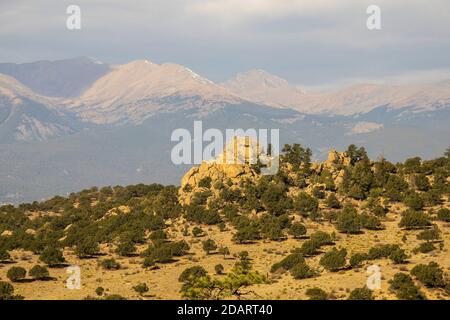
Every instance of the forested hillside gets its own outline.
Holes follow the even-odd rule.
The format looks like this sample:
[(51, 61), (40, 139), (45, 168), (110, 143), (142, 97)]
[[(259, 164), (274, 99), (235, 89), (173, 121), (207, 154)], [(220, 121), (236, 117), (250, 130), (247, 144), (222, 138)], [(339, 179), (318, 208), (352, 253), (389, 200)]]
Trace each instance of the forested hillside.
[[(204, 163), (188, 172), (179, 187), (154, 184), (92, 188), (64, 197), (57, 196), (46, 201), (0, 207), (0, 299), (176, 299), (410, 299), (449, 299), (450, 287), (450, 216), (449, 203), (450, 149), (440, 158), (424, 161), (417, 157), (395, 164), (383, 159), (370, 160), (364, 149), (352, 145), (344, 152), (331, 151), (328, 160), (322, 163), (312, 163), (310, 149), (295, 144), (285, 146), (280, 157), (280, 170), (275, 176), (260, 175), (261, 165), (213, 165)], [(373, 290), (366, 287), (366, 268), (371, 265), (380, 266), (382, 278), (381, 288)], [(77, 265), (81, 270), (81, 288), (76, 290), (66, 288), (66, 266)]]

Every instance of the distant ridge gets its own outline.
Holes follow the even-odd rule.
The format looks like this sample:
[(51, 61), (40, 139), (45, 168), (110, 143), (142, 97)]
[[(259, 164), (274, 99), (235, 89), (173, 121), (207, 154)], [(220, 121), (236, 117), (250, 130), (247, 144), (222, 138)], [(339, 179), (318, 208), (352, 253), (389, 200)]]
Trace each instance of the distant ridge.
[(87, 57), (80, 57), (71, 59), (52, 61), (40, 61), (20, 64), (10, 63), (0, 63), (0, 72), (13, 77), (37, 93), (48, 96), (65, 98), (78, 96), (96, 80), (110, 71), (109, 65), (103, 63), (93, 58)]

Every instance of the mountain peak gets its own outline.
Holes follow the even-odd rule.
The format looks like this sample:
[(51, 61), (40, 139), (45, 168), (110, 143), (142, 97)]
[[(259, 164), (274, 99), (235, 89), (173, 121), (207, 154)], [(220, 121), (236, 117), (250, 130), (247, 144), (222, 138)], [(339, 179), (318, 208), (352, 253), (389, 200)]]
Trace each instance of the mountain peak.
[(237, 95), (253, 101), (279, 107), (288, 107), (295, 103), (302, 98), (303, 92), (290, 83), (286, 80), (261, 69), (254, 69), (246, 72), (237, 74), (235, 77), (223, 83), (222, 85)]
[(272, 74), (262, 69), (255, 69), (244, 72), (237, 74), (234, 79), (227, 81), (228, 85), (234, 86), (239, 85), (239, 86), (246, 85), (258, 85), (263, 87), (272, 88), (279, 88), (289, 86), (288, 81), (282, 78)]
[[(228, 103), (233, 103), (239, 100), (226, 89), (199, 75), (188, 68), (181, 65), (172, 63), (156, 64), (146, 60), (136, 60), (123, 65), (115, 65), (113, 70), (96, 81), (81, 97), (72, 107), (80, 112), (82, 117), (98, 123), (117, 123), (131, 119), (136, 123), (142, 122), (158, 109), (178, 106), (182, 103), (183, 108), (196, 106), (206, 108), (211, 105), (218, 105)], [(86, 109), (82, 106), (91, 106)]]

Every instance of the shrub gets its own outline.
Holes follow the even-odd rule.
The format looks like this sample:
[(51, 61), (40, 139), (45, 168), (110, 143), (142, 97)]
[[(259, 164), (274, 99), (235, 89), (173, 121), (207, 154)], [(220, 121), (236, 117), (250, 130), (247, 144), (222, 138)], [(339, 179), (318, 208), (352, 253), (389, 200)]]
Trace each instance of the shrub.
[(366, 260), (368, 260), (368, 255), (363, 253), (354, 253), (350, 258), (349, 262), (351, 267), (353, 267), (353, 268), (361, 266), (362, 262)]
[(390, 200), (395, 201), (400, 201), (402, 197), (402, 192), (406, 190), (408, 188), (408, 184), (404, 179), (397, 175), (390, 175), (387, 182), (386, 181), (385, 190), (385, 194)]
[(109, 259), (105, 259), (100, 262), (101, 267), (102, 267), (107, 270), (116, 270), (120, 269), (121, 265), (113, 258), (107, 258)]
[(292, 268), (290, 270), (291, 275), (295, 278), (293, 279), (304, 279), (312, 277), (316, 274), (313, 269), (311, 269), (304, 261), (299, 263), (298, 263)]
[(154, 262), (165, 263), (171, 262), (173, 257), (171, 248), (169, 246), (165, 245), (160, 245), (162, 246), (151, 247), (144, 253), (144, 257), (145, 256)]
[(224, 259), (225, 259), (227, 255), (230, 255), (230, 249), (229, 251), (228, 247), (223, 247), (223, 246), (219, 248), (218, 251), (219, 254), (223, 255)]
[(349, 300), (371, 300), (375, 299), (373, 297), (372, 290), (368, 289), (365, 285), (365, 287), (359, 288), (357, 288), (351, 291), (349, 296), (348, 299)]
[(446, 208), (442, 208), (437, 212), (437, 216), (438, 220), (440, 220), (446, 222), (450, 222), (450, 209)]
[(289, 229), (289, 234), (290, 234), (295, 238), (299, 238), (307, 233), (307, 229), (306, 228), (302, 223), (296, 222), (294, 223), (293, 223)]
[(143, 263), (143, 267), (146, 268), (152, 267), (155, 266), (156, 261), (152, 258), (150, 257), (146, 257), (145, 259), (144, 257)]
[(398, 249), (400, 249), (398, 245), (385, 244), (380, 246), (370, 248), (368, 254), (368, 258), (371, 260), (377, 259), (388, 258), (392, 253)]
[(442, 203), (442, 191), (441, 191), (437, 189), (431, 189), (426, 192), (422, 194), (421, 195), (422, 198), (425, 205), (428, 206), (433, 206), (438, 205)]
[(190, 248), (187, 242), (183, 240), (175, 242), (173, 242), (168, 244), (168, 245), (170, 248), (173, 256), (182, 256), (186, 254)]
[(434, 240), (438, 240), (440, 237), (440, 233), (438, 228), (436, 227), (434, 227), (434, 228), (426, 230), (421, 231), (417, 236), (417, 239), (420, 240), (430, 241)]
[(201, 179), (198, 184), (199, 187), (208, 188), (208, 190), (211, 186), (212, 181), (211, 177), (205, 177)]
[(206, 239), (208, 240), (203, 241), (202, 246), (204, 251), (209, 255), (211, 251), (213, 251), (217, 249), (217, 246), (214, 240), (210, 239)]
[(417, 190), (424, 191), (428, 191), (430, 187), (430, 183), (429, 183), (428, 179), (425, 174), (415, 174), (413, 178), (413, 183), (417, 189)]
[(417, 252), (424, 253), (428, 253), (434, 250), (436, 250), (436, 248), (433, 243), (429, 242), (424, 242), (426, 243), (422, 243), (412, 251), (414, 251), (414, 253), (419, 253)]
[(147, 249), (141, 254), (145, 258), (144, 263), (144, 267), (148, 267), (153, 266), (156, 262), (161, 263), (168, 263), (173, 261), (173, 256), (181, 256), (185, 254), (189, 249), (189, 245), (184, 241), (172, 242), (168, 243), (159, 241), (154, 243), (153, 245), (149, 245)]
[(75, 251), (76, 255), (80, 258), (88, 258), (98, 254), (99, 250), (99, 246), (98, 243), (92, 240), (88, 239), (87, 239), (78, 244)]
[(221, 222), (217, 225), (220, 231), (223, 232), (227, 230), (226, 224), (222, 221), (223, 222)]
[(141, 283), (133, 287), (134, 291), (141, 295), (141, 296), (148, 292), (149, 290), (149, 289), (146, 283)]
[(316, 288), (311, 288), (307, 289), (306, 294), (309, 298), (309, 300), (327, 300), (328, 298), (328, 293), (326, 292), (322, 289), (315, 287)]
[(315, 198), (320, 199), (324, 199), (325, 197), (325, 192), (318, 187), (314, 187), (312, 191), (312, 194)]
[(0, 281), (0, 301), (7, 300), (21, 300), (24, 298), (18, 295), (14, 295), (14, 287), (9, 283), (4, 281)]
[(339, 214), (337, 218), (337, 229), (341, 232), (353, 234), (359, 233), (361, 228), (361, 222), (356, 210), (352, 205), (347, 204)]
[(436, 287), (445, 287), (446, 283), (444, 279), (444, 273), (442, 269), (436, 262), (431, 262), (427, 265), (421, 264), (417, 265), (411, 270), (411, 274), (414, 276), (422, 283), (426, 286), (431, 288)]
[(218, 274), (219, 275), (223, 273), (224, 269), (223, 265), (222, 264), (218, 264), (214, 267), (216, 274)]
[[(190, 221), (201, 224), (214, 225), (221, 222), (220, 216), (217, 210), (209, 210), (202, 207), (194, 204), (189, 206), (185, 210), (185, 216), (188, 221)], [(203, 204), (207, 204), (205, 199)], [(196, 199), (194, 197), (193, 201)]]
[(409, 158), (405, 161), (403, 169), (405, 173), (419, 173), (422, 171), (421, 168), (421, 158), (419, 157), (412, 157), (414, 158)]
[(26, 276), (27, 271), (24, 268), (20, 267), (12, 267), (8, 270), (7, 275), (8, 279), (9, 279), (13, 282), (18, 282), (24, 279)]
[(12, 258), (11, 257), (8, 251), (0, 249), (0, 262), (4, 261), (8, 261)]
[(42, 262), (47, 264), (50, 267), (56, 266), (65, 262), (65, 260), (61, 250), (58, 249), (53, 247), (48, 247), (44, 249), (39, 258)]
[(299, 250), (303, 255), (309, 256), (316, 255), (318, 252), (319, 247), (320, 249), (320, 245), (317, 243), (311, 240), (308, 240), (303, 243)]
[(29, 270), (29, 274), (33, 279), (38, 280), (44, 280), (48, 278), (49, 276), (49, 272), (46, 267), (38, 265), (36, 265)]
[(369, 230), (378, 230), (382, 229), (382, 225), (379, 219), (375, 216), (370, 215), (366, 214), (363, 214), (360, 216), (361, 220), (361, 226)]
[(411, 229), (423, 228), (429, 226), (430, 224), (429, 220), (426, 214), (423, 213), (423, 212), (411, 210), (407, 210), (403, 215), (400, 222), (399, 221), (399, 226), (400, 228)]
[(291, 199), (287, 197), (286, 192), (286, 187), (284, 183), (280, 183), (276, 184), (270, 183), (262, 194), (261, 197), (261, 202), (266, 211), (272, 214), (276, 215), (280, 215), (285, 213), (287, 209), (291, 207)]
[(361, 200), (365, 198), (366, 197), (364, 192), (360, 185), (356, 184), (353, 184), (349, 189), (347, 193), (348, 196), (358, 200)]
[(178, 279), (179, 282), (185, 283), (189, 283), (197, 279), (207, 275), (206, 271), (203, 267), (199, 266), (194, 266), (186, 269), (181, 273)]
[(193, 236), (195, 237), (199, 237), (204, 235), (204, 231), (200, 228), (198, 227), (194, 227), (192, 231)]
[(193, 188), (192, 187), (190, 184), (186, 184), (183, 188), (182, 190), (185, 192), (187, 192), (187, 193), (192, 191)]
[(407, 256), (404, 250), (400, 248), (397, 248), (391, 252), (389, 256), (389, 260), (390, 259), (396, 264), (401, 264), (406, 262)]
[(310, 240), (320, 247), (321, 246), (325, 245), (329, 245), (333, 244), (333, 241), (331, 235), (325, 232), (321, 231), (317, 231), (310, 235)]
[(162, 240), (166, 240), (167, 238), (167, 234), (163, 231), (165, 230), (157, 230), (153, 232), (152, 232), (149, 237), (151, 241)]
[(104, 294), (105, 290), (103, 287), (97, 287), (95, 291), (95, 292), (97, 295), (98, 296), (102, 296)]
[(283, 232), (283, 226), (281, 222), (276, 218), (271, 217), (267, 218), (263, 217), (260, 221), (259, 223), (260, 227), (260, 232), (262, 236), (262, 237), (267, 238), (271, 240), (278, 241), (279, 241), (286, 238)]
[(334, 209), (339, 209), (341, 208), (341, 204), (337, 198), (334, 193), (332, 193), (326, 198), (325, 203), (329, 208)]
[(319, 204), (317, 200), (304, 192), (301, 192), (294, 200), (294, 209), (300, 213), (302, 215), (306, 216), (312, 213), (317, 211), (319, 207)]
[(407, 207), (408, 206), (410, 209), (415, 210), (420, 210), (423, 208), (424, 204), (423, 200), (420, 196), (420, 195), (415, 192), (410, 192), (412, 193), (409, 193), (405, 196), (403, 201)]
[(261, 238), (259, 228), (256, 224), (252, 223), (249, 224), (244, 226), (240, 226), (237, 228), (237, 232), (233, 235), (233, 240), (238, 243), (245, 243), (251, 241), (257, 240)]
[[(208, 191), (196, 192), (194, 193), (192, 198), (191, 201), (193, 206), (199, 206), (206, 205), (209, 197), (213, 194), (212, 193), (210, 190), (206, 190)], [(199, 222), (201, 222), (197, 220), (195, 216), (187, 216), (188, 219), (194, 221)], [(197, 217), (201, 219), (201, 216), (197, 216)]]
[(129, 241), (124, 241), (126, 242), (121, 242), (118, 246), (116, 252), (121, 256), (125, 257), (134, 255), (136, 252), (136, 246), (133, 242)]
[(293, 268), (296, 265), (300, 263), (304, 263), (305, 260), (303, 256), (300, 252), (293, 252), (287, 256), (279, 262), (272, 265), (271, 270), (271, 272), (275, 272), (282, 268), (284, 269), (282, 270), (289, 270)]
[(324, 268), (330, 271), (337, 271), (343, 267), (345, 266), (347, 253), (346, 249), (336, 250), (338, 249), (334, 248), (333, 249), (325, 253), (321, 258), (319, 262)]
[(371, 213), (376, 216), (378, 217), (382, 217), (386, 216), (386, 214), (387, 210), (382, 206), (377, 204), (378, 205), (374, 205), (371, 209)]
[(395, 293), (398, 299), (403, 300), (424, 300), (425, 296), (414, 283), (411, 277), (404, 273), (396, 273), (393, 278), (389, 281), (390, 285), (389, 289)]

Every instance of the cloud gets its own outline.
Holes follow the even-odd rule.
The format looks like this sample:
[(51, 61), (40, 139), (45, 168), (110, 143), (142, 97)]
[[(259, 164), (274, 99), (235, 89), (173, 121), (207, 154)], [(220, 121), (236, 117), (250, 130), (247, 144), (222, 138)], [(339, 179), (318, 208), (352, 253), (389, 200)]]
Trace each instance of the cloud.
[[(292, 82), (303, 83), (312, 86), (360, 78), (377, 79), (419, 70), (435, 70), (450, 69), (448, 54), (450, 50), (450, 13), (447, 0), (430, 0), (425, 3), (421, 0), (250, 0), (76, 0), (82, 11), (82, 31), (70, 32), (65, 28), (66, 8), (73, 0), (42, 0), (38, 2), (30, 0), (0, 1), (0, 61), (16, 62), (64, 58), (83, 55), (93, 56), (108, 62), (119, 63), (135, 59), (147, 58), (156, 62), (174, 62), (181, 63), (215, 81), (222, 81), (237, 72), (255, 68), (262, 68), (286, 78)], [(369, 31), (366, 27), (366, 6), (376, 3), (382, 9), (382, 31)]]

